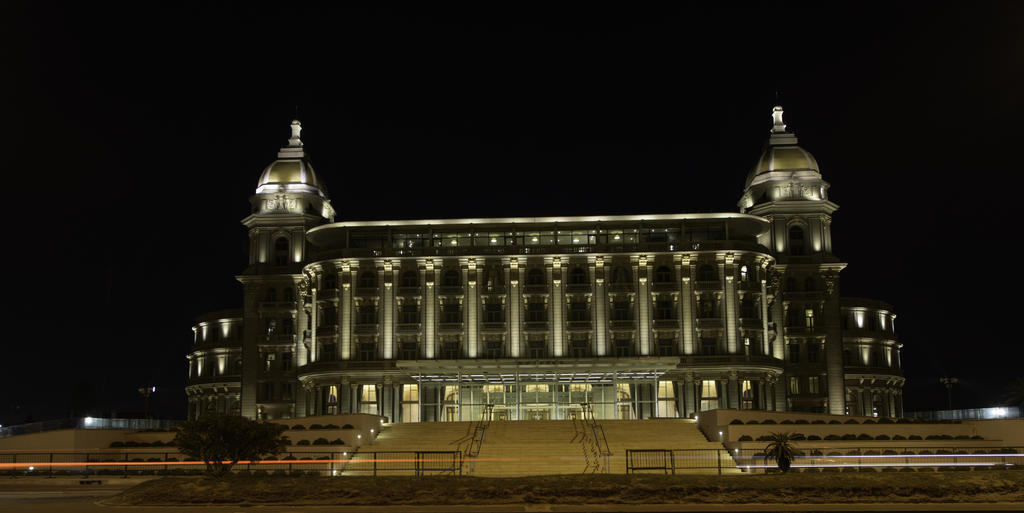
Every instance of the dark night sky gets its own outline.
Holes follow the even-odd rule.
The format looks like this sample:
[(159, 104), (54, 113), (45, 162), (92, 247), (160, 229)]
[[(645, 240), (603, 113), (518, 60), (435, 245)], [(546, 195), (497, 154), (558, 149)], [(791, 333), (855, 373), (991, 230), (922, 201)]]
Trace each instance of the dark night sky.
[(62, 10), (16, 5), (3, 7), (2, 149), (9, 207), (4, 258), (9, 280), (0, 424), (67, 416), (76, 388), (85, 403), (126, 416), (143, 410), (136, 387), (154, 383), (153, 409), (159, 417), (183, 417), (185, 364), (193, 319), (204, 311), (240, 305), (241, 287), (233, 278), (246, 265), (244, 217), (260, 171), (284, 144), (296, 105), (304, 127), (303, 138), (342, 220), (472, 216), (620, 214), (735, 211), (743, 183), (768, 134), (776, 92), (802, 145), (816, 156), (840, 209), (834, 217), (834, 250), (851, 265), (843, 272), (842, 293), (893, 302), (905, 355), (907, 410), (945, 407), (939, 376), (957, 376), (956, 407), (997, 404), (1005, 383), (1021, 374), (1021, 342), (1014, 334), (1022, 283), (1017, 246), (1024, 86), (1024, 7), (1011, 2), (954, 9), (812, 9), (619, 11), (405, 11), (288, 9), (255, 11), (226, 7)]

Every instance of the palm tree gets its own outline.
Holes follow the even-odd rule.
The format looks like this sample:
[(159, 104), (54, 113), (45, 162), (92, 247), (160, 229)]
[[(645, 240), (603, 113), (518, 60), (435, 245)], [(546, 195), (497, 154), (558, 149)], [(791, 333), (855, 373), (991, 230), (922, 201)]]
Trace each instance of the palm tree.
[(784, 473), (789, 471), (794, 455), (794, 449), (792, 443), (795, 440), (790, 432), (776, 432), (768, 435), (769, 444), (764, 449), (765, 457), (765, 461), (771, 459), (775, 460), (779, 469)]

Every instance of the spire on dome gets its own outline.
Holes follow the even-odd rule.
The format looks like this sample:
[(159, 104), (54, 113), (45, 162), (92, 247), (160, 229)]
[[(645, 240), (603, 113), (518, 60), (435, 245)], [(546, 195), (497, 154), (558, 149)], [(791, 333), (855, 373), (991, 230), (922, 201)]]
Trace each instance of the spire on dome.
[(299, 147), (304, 146), (300, 138), (300, 133), (302, 128), (300, 122), (296, 119), (291, 122), (290, 126), (291, 130), (291, 137), (289, 138), (288, 145), (291, 147)]
[(783, 109), (780, 105), (776, 105), (773, 109), (772, 115), (773, 119), (773, 127), (771, 131), (773, 134), (778, 133), (786, 133), (786, 125), (783, 121)]

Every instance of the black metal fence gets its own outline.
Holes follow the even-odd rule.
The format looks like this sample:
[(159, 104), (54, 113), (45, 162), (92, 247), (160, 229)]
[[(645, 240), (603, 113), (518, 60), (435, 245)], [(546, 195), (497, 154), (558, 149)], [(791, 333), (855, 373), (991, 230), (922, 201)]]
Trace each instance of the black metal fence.
[[(107, 452), (30, 452), (0, 453), (0, 470), (4, 475), (17, 476), (105, 475), (118, 476), (153, 475), (196, 475), (204, 473), (206, 469), (205, 463), (189, 460), (176, 451), (150, 452)], [(348, 452), (304, 452), (300, 453), (284, 453), (275, 458), (257, 461), (240, 461), (232, 470), (237, 473), (274, 474), (278, 475), (299, 474), (337, 475), (350, 456)]]
[(462, 475), (463, 456), (461, 451), (387, 451), (385, 452), (359, 452), (346, 462), (342, 470), (343, 475), (370, 475), (374, 476), (383, 475)]
[(726, 449), (627, 449), (626, 454), (626, 474), (648, 471), (659, 471), (666, 474), (675, 474), (677, 470), (685, 470), (714, 471), (721, 475), (723, 468), (735, 468), (735, 463)]

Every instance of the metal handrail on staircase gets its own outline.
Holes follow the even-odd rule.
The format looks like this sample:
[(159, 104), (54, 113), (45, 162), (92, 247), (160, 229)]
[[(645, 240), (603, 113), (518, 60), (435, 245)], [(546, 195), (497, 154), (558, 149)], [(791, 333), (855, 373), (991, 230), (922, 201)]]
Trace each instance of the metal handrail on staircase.
[(493, 404), (486, 404), (483, 411), (480, 419), (473, 423), (471, 435), (452, 442), (461, 445), (463, 441), (468, 442), (462, 450), (463, 461), (469, 462), (468, 473), (472, 473), (475, 469), (475, 458), (478, 456), (483, 444), (487, 428), (489, 427), (493, 414)]
[[(579, 433), (581, 437), (580, 441), (584, 446), (584, 451), (587, 462), (584, 472), (596, 473), (601, 472), (607, 473), (610, 471), (609, 460), (611, 453), (603, 428), (596, 420), (593, 414), (592, 404), (587, 403), (580, 403), (583, 417), (580, 421)], [(574, 427), (576, 426), (574, 415)]]

